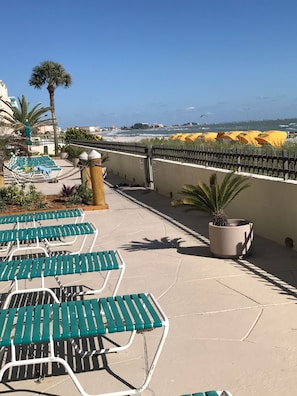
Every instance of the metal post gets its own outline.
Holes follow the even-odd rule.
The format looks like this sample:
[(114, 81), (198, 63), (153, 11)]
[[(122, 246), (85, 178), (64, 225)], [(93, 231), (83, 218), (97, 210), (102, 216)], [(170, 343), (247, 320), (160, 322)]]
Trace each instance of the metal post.
[(3, 158), (0, 158), (0, 186), (1, 188), (5, 186), (4, 173), (4, 163)]

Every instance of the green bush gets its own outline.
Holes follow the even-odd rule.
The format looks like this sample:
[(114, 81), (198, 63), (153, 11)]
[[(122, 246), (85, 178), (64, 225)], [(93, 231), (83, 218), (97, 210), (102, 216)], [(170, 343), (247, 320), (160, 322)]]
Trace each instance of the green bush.
[(25, 183), (20, 184), (19, 186), (16, 182), (12, 182), (11, 184), (6, 187), (0, 188), (0, 200), (2, 204), (11, 205), (17, 205), (23, 208), (28, 208), (32, 205), (37, 206), (44, 205), (45, 202), (42, 199), (42, 194), (36, 188), (33, 184), (29, 184), (27, 187)]
[(69, 158), (73, 159), (74, 158), (78, 158), (80, 154), (82, 154), (85, 150), (85, 148), (77, 146), (67, 145), (65, 145), (63, 149), (63, 153), (64, 152), (68, 153)]
[(87, 187), (86, 184), (82, 184), (78, 186), (77, 185), (75, 192), (70, 197), (67, 202), (71, 204), (78, 204), (82, 203), (85, 204), (89, 204), (91, 203), (93, 194), (92, 195), (92, 190)]
[(65, 142), (67, 143), (71, 140), (87, 140), (96, 141), (97, 139), (96, 135), (92, 135), (89, 131), (83, 128), (73, 127), (69, 128), (67, 128), (65, 133), (64, 138)]

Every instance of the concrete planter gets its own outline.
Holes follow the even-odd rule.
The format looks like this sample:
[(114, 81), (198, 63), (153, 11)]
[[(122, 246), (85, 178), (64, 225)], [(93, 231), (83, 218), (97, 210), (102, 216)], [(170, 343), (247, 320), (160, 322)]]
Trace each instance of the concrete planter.
[(66, 152), (61, 152), (60, 154), (60, 158), (63, 159), (67, 159), (68, 157), (68, 153)]
[(211, 221), (209, 224), (209, 228), (210, 250), (213, 256), (223, 258), (236, 258), (243, 257), (249, 254), (251, 250), (253, 238), (253, 223), (246, 220), (240, 219), (229, 219), (229, 226), (215, 226)]
[(80, 160), (79, 158), (74, 158), (72, 159), (73, 167), (77, 167)]

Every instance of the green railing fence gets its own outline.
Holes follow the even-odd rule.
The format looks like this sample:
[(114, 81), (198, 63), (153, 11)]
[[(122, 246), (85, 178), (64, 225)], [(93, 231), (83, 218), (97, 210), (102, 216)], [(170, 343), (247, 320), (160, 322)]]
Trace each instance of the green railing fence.
[(225, 169), (254, 174), (279, 178), (286, 180), (297, 180), (297, 153), (289, 150), (278, 150), (271, 148), (264, 148), (252, 150), (246, 150), (239, 148), (209, 148), (178, 146), (174, 145), (170, 146), (165, 144), (152, 146), (137, 143), (101, 142), (73, 140), (69, 144), (73, 144), (100, 149), (122, 152), (132, 154), (146, 156), (148, 160), (157, 159), (161, 159), (184, 163), (190, 163), (210, 167)]

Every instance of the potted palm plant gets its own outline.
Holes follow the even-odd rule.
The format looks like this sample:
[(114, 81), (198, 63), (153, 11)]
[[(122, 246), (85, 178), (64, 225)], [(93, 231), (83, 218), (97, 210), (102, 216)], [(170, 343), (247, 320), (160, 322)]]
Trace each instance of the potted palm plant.
[(64, 151), (68, 154), (68, 158), (72, 161), (74, 167), (78, 167), (77, 166), (79, 162), (79, 155), (84, 152), (84, 148), (82, 147), (71, 145), (70, 144), (64, 146)]
[(246, 256), (250, 251), (253, 239), (253, 225), (250, 221), (242, 219), (228, 219), (224, 210), (234, 199), (239, 193), (250, 186), (251, 182), (249, 178), (239, 175), (233, 172), (227, 174), (219, 185), (216, 173), (210, 175), (209, 184), (200, 181), (197, 185), (185, 185), (180, 192), (183, 198), (172, 201), (172, 206), (185, 206), (187, 211), (196, 210), (209, 213), (214, 217), (209, 223), (209, 230), (210, 250), (213, 256), (224, 258), (236, 258)]

